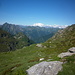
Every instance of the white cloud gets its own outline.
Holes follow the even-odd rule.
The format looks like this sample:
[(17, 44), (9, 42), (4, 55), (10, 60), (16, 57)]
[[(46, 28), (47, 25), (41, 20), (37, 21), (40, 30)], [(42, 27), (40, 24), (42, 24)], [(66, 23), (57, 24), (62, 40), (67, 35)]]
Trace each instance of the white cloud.
[(43, 27), (45, 25), (42, 23), (35, 23), (31, 26), (38, 26)]
[(35, 23), (31, 26), (35, 26), (44, 27), (48, 27), (59, 28), (65, 28), (69, 25), (56, 25), (58, 24), (50, 25), (45, 25), (42, 23)]
[(69, 25), (59, 25), (53, 24), (55, 25), (48, 25), (49, 27), (60, 28), (65, 28)]

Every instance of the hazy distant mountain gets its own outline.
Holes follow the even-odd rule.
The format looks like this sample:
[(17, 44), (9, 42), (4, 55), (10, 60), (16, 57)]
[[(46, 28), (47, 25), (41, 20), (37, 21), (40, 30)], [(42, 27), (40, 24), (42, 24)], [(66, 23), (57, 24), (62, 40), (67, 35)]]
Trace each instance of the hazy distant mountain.
[(59, 29), (60, 28), (48, 28), (36, 26), (29, 26), (25, 27), (24, 35), (25, 33), (29, 38), (33, 40), (37, 43), (43, 42), (47, 40), (53, 36)]
[(15, 25), (7, 23), (4, 23), (1, 27), (2, 29), (10, 33), (11, 34), (15, 35), (20, 32), (24, 33), (27, 37), (37, 43), (40, 43), (45, 41), (52, 37), (60, 28), (46, 27), (32, 26), (27, 26)]
[(3, 24), (1, 28), (6, 31), (9, 32), (9, 33), (14, 35), (20, 32), (23, 32), (23, 29), (18, 25), (10, 24), (6, 22), (6, 23)]

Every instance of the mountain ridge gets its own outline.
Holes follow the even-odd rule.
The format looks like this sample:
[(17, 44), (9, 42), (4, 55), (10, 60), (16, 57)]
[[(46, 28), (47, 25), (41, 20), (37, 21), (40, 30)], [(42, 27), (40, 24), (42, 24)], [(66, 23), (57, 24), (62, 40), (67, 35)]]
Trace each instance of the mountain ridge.
[[(33, 26), (23, 26), (19, 25), (21, 26), (18, 25), (6, 23), (4, 23), (1, 27), (2, 29), (8, 32), (13, 35), (15, 35), (20, 32), (22, 32), (24, 34), (30, 39), (37, 43), (45, 42), (46, 40), (50, 38), (59, 30), (61, 29), (59, 28), (54, 28), (50, 27), (50, 28), (45, 27)], [(48, 36), (49, 34), (49, 37), (45, 38), (42, 36), (46, 36), (44, 37)], [(43, 40), (39, 40), (40, 36)], [(52, 34), (53, 34), (53, 35), (52, 36)]]

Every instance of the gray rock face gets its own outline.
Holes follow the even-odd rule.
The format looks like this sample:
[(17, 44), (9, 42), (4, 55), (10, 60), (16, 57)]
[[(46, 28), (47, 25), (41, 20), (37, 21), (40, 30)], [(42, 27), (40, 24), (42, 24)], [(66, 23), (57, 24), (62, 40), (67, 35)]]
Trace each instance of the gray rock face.
[(61, 53), (57, 56), (61, 58), (73, 55), (75, 53), (66, 52), (65, 53)]
[(71, 47), (73, 48), (68, 49), (68, 52), (60, 53), (58, 56), (58, 57), (63, 58), (63, 57), (72, 56), (74, 53), (75, 55), (75, 47)]
[(43, 47), (42, 44), (38, 44), (35, 46), (39, 47)]
[(71, 53), (75, 53), (75, 47), (73, 47), (67, 50)]
[(42, 45), (42, 44), (37, 44), (36, 46), (41, 48), (45, 48), (47, 47)]
[(27, 70), (28, 75), (57, 75), (60, 70), (61, 72), (62, 66), (63, 63), (59, 61), (53, 61), (49, 62), (43, 61), (45, 62), (42, 62), (33, 66)]

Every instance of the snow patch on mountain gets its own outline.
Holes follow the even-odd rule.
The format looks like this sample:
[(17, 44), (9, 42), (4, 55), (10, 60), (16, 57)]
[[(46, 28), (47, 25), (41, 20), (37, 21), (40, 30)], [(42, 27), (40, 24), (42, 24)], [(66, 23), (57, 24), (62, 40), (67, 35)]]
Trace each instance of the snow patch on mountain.
[(45, 25), (42, 23), (35, 23), (31, 26), (36, 26), (43, 27)]
[(48, 27), (57, 28), (65, 28), (69, 25), (55, 25), (57, 24), (51, 25), (46, 25), (42, 23), (35, 23), (32, 25), (30, 26), (34, 26), (45, 27), (50, 28)]

